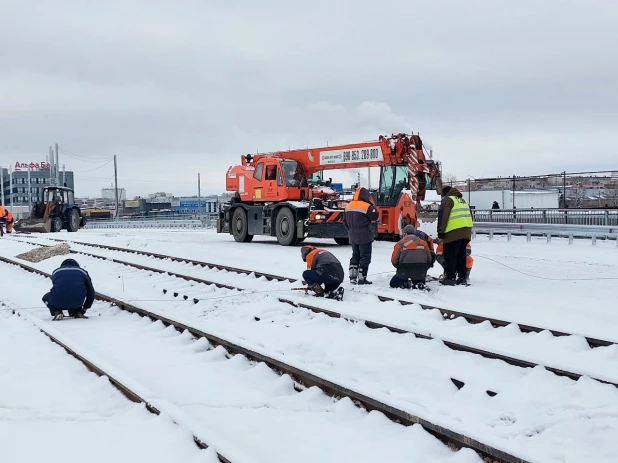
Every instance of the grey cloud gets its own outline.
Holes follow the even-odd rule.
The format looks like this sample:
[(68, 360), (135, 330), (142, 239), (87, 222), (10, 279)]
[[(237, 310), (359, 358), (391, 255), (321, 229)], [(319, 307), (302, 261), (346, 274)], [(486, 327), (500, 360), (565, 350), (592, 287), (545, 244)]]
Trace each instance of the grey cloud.
[[(361, 141), (399, 130), (420, 131), (448, 172), (463, 176), (526, 174), (570, 169), (615, 167), (618, 118), (618, 60), (616, 55), (618, 8), (613, 2), (561, 0), (507, 2), (442, 0), (433, 2), (322, 0), (300, 3), (280, 0), (223, 2), (179, 1), (39, 2), (35, 4), (0, 1), (0, 164), (8, 165), (17, 158), (40, 158), (54, 141), (83, 156), (104, 157), (119, 154), (121, 178), (131, 195), (158, 190), (193, 193), (195, 172), (201, 171), (207, 191), (223, 191), (225, 169), (248, 152)], [(78, 188), (91, 196), (111, 179), (108, 167), (76, 175)], [(98, 165), (64, 157), (68, 167), (80, 172)]]

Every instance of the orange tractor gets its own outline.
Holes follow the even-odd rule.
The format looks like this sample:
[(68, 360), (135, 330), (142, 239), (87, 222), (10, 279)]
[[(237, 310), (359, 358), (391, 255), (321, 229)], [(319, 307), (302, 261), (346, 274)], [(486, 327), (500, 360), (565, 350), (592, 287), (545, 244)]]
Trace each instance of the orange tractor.
[(440, 188), (440, 164), (426, 157), (420, 135), (400, 134), (380, 137), (377, 141), (311, 149), (305, 149), (241, 156), (241, 165), (231, 166), (226, 173), (226, 190), (234, 193), (232, 200), (224, 205), (217, 221), (217, 233), (231, 233), (237, 242), (250, 242), (255, 235), (275, 236), (282, 246), (296, 245), (307, 237), (332, 238), (339, 244), (348, 244), (348, 236), (343, 224), (343, 213), (347, 202), (336, 192), (329, 188), (331, 183), (322, 181), (323, 171), (339, 169), (380, 167), (380, 180), (378, 189), (371, 192), (380, 216), (375, 231), (377, 239), (398, 240), (405, 225), (417, 222), (416, 211), (425, 195), (426, 189)]

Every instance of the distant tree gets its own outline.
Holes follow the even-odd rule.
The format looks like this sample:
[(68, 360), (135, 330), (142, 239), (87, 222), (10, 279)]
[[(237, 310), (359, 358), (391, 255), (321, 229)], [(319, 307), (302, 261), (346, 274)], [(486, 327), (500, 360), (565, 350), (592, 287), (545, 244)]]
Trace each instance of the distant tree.
[(453, 174), (446, 174), (442, 175), (442, 181), (444, 185), (454, 186), (453, 185), (458, 182), (458, 178)]

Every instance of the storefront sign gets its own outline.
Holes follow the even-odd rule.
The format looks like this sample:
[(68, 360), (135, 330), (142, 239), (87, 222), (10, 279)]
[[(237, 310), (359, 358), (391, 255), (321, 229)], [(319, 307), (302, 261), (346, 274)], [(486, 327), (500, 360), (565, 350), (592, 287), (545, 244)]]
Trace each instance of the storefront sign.
[(16, 162), (14, 168), (16, 170), (28, 170), (29, 167), (32, 170), (46, 169), (50, 169), (51, 165), (47, 162), (36, 163), (32, 162), (28, 163), (22, 163)]

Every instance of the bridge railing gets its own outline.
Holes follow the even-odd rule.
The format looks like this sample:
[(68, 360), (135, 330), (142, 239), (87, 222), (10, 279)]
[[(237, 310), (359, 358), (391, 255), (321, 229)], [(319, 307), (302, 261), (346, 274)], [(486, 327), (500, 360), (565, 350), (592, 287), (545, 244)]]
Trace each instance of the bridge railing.
[(510, 210), (474, 209), (472, 212), (474, 222), (493, 223), (547, 224), (580, 225), (603, 226), (618, 226), (618, 209), (518, 209)]

